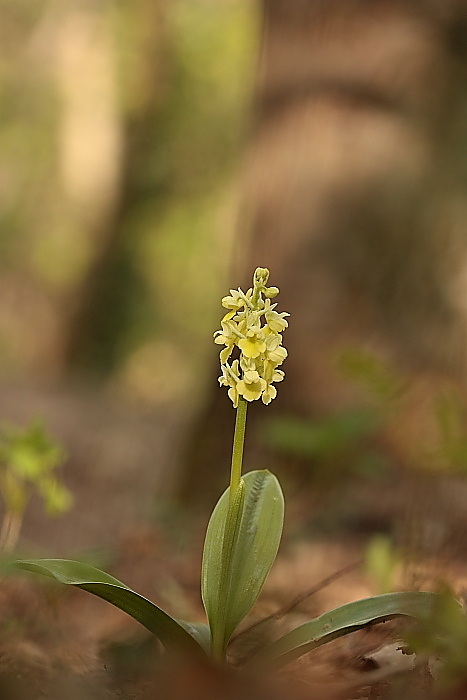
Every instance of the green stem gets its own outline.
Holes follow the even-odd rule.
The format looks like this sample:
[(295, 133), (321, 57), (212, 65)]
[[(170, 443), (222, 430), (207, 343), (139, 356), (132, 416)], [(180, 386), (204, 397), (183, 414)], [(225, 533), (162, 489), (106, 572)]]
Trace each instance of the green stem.
[(244, 490), (240, 489), (247, 410), (247, 401), (240, 395), (237, 407), (233, 444), (229, 492), (229, 506), (227, 512), (222, 545), (221, 562), (221, 578), (219, 583), (218, 600), (218, 608), (216, 616), (216, 621), (211, 630), (211, 654), (214, 659), (221, 662), (225, 661), (226, 648), (228, 641), (226, 637), (226, 606), (229, 600), (231, 585), (232, 563), (237, 541), (243, 510)]
[(229, 503), (231, 506), (236, 491), (239, 485), (242, 471), (243, 450), (245, 434), (247, 410), (247, 401), (240, 395), (237, 408), (232, 456), (229, 496)]

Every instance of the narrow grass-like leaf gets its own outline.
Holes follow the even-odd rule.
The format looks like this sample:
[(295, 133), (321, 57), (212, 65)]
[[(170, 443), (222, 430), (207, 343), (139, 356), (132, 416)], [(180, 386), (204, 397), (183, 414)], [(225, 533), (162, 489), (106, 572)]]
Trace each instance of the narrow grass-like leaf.
[(440, 594), (428, 592), (400, 592), (377, 596), (352, 602), (325, 613), (311, 621), (303, 624), (277, 640), (272, 644), (262, 649), (245, 664), (246, 669), (273, 666), (277, 668), (320, 646), (337, 638), (371, 625), (401, 616), (411, 617), (416, 619), (430, 617), (441, 597)]
[(225, 491), (216, 505), (208, 526), (204, 548), (202, 568), (202, 597), (210, 625), (215, 655), (221, 657), (234, 630), (250, 610), (257, 598), (276, 556), (282, 532), (284, 508), (284, 500), (278, 480), (267, 470), (248, 472), (243, 478), (244, 490), (229, 508), (229, 490)]
[(157, 637), (166, 648), (173, 651), (184, 652), (191, 654), (203, 654), (202, 650), (206, 645), (207, 635), (203, 625), (199, 626), (177, 621), (153, 603), (129, 588), (112, 576), (93, 567), (77, 561), (58, 559), (40, 559), (36, 560), (20, 560), (12, 563), (13, 568), (39, 573), (53, 578), (62, 583), (75, 586), (91, 593), (105, 600), (128, 614), (139, 622)]

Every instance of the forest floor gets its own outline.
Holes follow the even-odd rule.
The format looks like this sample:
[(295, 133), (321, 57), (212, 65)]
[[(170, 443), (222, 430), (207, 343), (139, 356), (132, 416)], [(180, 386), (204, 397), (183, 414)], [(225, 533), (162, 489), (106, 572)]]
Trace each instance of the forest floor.
[[(224, 674), (215, 669), (179, 663), (170, 665), (156, 640), (128, 616), (104, 602), (80, 590), (65, 587), (38, 576), (26, 575), (3, 580), (0, 590), (0, 697), (4, 700), (48, 699), (99, 700), (180, 700), (184, 698), (208, 700), (251, 698), (263, 700), (374, 699), (402, 696), (409, 700), (436, 697), (463, 698), (466, 694), (432, 695), (433, 679), (428, 666), (414, 667), (413, 657), (401, 652), (401, 624), (394, 621), (358, 632), (311, 652), (271, 677), (241, 682), (236, 674)], [(366, 542), (360, 535), (310, 537), (302, 534), (286, 538), (259, 600), (232, 644), (234, 660), (247, 657), (249, 652), (294, 627), (334, 607), (379, 592), (361, 564)], [(205, 523), (185, 518), (183, 522), (145, 522), (132, 526), (111, 545), (81, 555), (109, 572), (177, 617), (194, 621), (205, 619), (199, 595), (200, 562)], [(435, 590), (441, 581), (448, 581), (455, 590), (462, 593), (467, 583), (467, 566), (459, 561), (423, 557), (405, 571), (399, 571), (400, 577), (415, 576), (422, 589)], [(302, 493), (303, 505), (309, 500)]]
[[(467, 698), (467, 687), (435, 688), (432, 667), (413, 664), (413, 657), (400, 652), (400, 623), (392, 622), (357, 632), (314, 651), (266, 678), (241, 680), (239, 673), (167, 660), (155, 639), (123, 612), (82, 591), (61, 586), (39, 576), (5, 577), (0, 587), (0, 698), (4, 700), (178, 700), (249, 700), (290, 700), (346, 700)], [(72, 512), (57, 520), (46, 519), (35, 502), (27, 516), (19, 551), (21, 555), (79, 558), (106, 570), (180, 619), (202, 621), (204, 616), (198, 587), (202, 547), (208, 514), (195, 515), (174, 507), (164, 495), (155, 503), (154, 494), (161, 491), (160, 465), (170, 464), (175, 435), (182, 424), (161, 414), (154, 433), (154, 416), (130, 418), (106, 401), (85, 403), (78, 412), (60, 395), (45, 412), (54, 432), (70, 444), (73, 456), (64, 474), (76, 500)], [(401, 517), (401, 502), (420, 502), (420, 483), (413, 479), (400, 480), (393, 475), (387, 483), (348, 481), (339, 492), (320, 493), (314, 485), (288, 486), (285, 533), (280, 552), (257, 603), (231, 646), (235, 660), (247, 656), (250, 650), (333, 607), (381, 592), (362, 564), (371, 534)], [(453, 518), (452, 496), (466, 489), (462, 482), (444, 483), (445, 503), (440, 509), (440, 484), (430, 484), (427, 527), (420, 521), (418, 530), (438, 546), (419, 549), (419, 556), (398, 568), (395, 586), (436, 590), (442, 581), (460, 595), (467, 586), (467, 559), (465, 555), (462, 517), (454, 518), (454, 546), (449, 548), (440, 534), (442, 511)], [(15, 394), (9, 402), (9, 414), (15, 420), (24, 420), (24, 397)], [(35, 401), (28, 400), (28, 410), (34, 413)], [(135, 472), (135, 459), (142, 468)]]

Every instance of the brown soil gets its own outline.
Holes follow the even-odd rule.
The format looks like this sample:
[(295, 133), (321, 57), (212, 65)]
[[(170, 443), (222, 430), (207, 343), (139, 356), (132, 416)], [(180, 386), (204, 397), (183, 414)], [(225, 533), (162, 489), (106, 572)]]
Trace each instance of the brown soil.
[[(42, 577), (26, 575), (3, 579), (0, 592), (0, 700), (58, 699), (83, 700), (213, 700), (254, 698), (258, 700), (377, 699), (467, 698), (467, 689), (460, 685), (438, 690), (433, 681), (432, 669), (423, 664), (414, 667), (398, 649), (401, 625), (393, 621), (351, 635), (308, 654), (279, 672), (260, 678), (244, 678), (236, 671), (167, 658), (157, 641), (128, 616), (85, 592), (58, 585)], [(203, 539), (208, 513), (196, 516), (178, 510), (161, 496), (164, 509), (154, 507), (154, 494), (162, 492), (162, 471), (172, 458), (181, 421), (166, 410), (157, 416), (136, 414), (131, 421), (107, 399), (86, 400), (79, 410), (62, 395), (50, 402), (47, 421), (73, 450), (73, 461), (67, 465), (66, 478), (76, 498), (74, 510), (58, 521), (46, 520), (36, 502), (27, 515), (20, 553), (30, 555), (82, 557), (111, 573), (180, 619), (204, 620), (199, 591), (199, 573)], [(324, 611), (344, 603), (379, 593), (360, 564), (377, 514), (387, 523), (399, 516), (401, 483), (385, 486), (346, 482), (344, 500), (336, 491), (321, 493), (310, 486), (288, 493), (286, 528), (281, 550), (260, 599), (232, 644), (232, 662), (246, 657), (256, 647)], [(460, 556), (446, 558), (425, 550), (398, 571), (397, 588), (415, 584), (431, 591), (444, 579), (459, 593), (466, 586), (467, 568)], [(9, 417), (24, 420), (49, 404), (42, 399), (24, 401), (16, 393), (9, 404)], [(329, 508), (341, 529), (329, 530)], [(357, 503), (350, 519), (343, 502)], [(414, 479), (404, 484), (405, 498)]]
[[(197, 664), (171, 660), (164, 655), (157, 641), (128, 616), (85, 592), (57, 585), (47, 579), (26, 575), (4, 580), (0, 593), (1, 634), (0, 643), (0, 697), (5, 700), (20, 700), (33, 697), (53, 700), (61, 698), (111, 700), (181, 699), (256, 698), (311, 700), (322, 698), (360, 699), (391, 698), (402, 691), (409, 700), (432, 696), (433, 680), (430, 670), (423, 666), (415, 668), (399, 650), (401, 625), (395, 622), (377, 626), (335, 641), (294, 662), (272, 677), (242, 680), (239, 674)], [(266, 583), (263, 594), (232, 644), (232, 662), (248, 657), (252, 650), (297, 625), (337, 605), (376, 593), (361, 567), (362, 546), (357, 541), (325, 540), (311, 542), (307, 539), (292, 541), (287, 541)], [(203, 620), (203, 613), (199, 595), (199, 566), (204, 525), (191, 523), (190, 536), (171, 538), (160, 525), (143, 525), (130, 531), (115, 543), (110, 569), (113, 574), (175, 615), (185, 619)], [(467, 577), (467, 566), (425, 561), (417, 565), (426, 583), (433, 587), (442, 574), (461, 589)]]

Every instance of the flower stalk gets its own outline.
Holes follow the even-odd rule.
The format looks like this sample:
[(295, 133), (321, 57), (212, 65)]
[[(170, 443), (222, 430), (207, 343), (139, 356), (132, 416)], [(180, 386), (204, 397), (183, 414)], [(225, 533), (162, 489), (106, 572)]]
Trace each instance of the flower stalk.
[(238, 405), (236, 411), (236, 418), (234, 435), (230, 476), (229, 499), (229, 503), (232, 504), (234, 499), (235, 494), (239, 486), (242, 472), (243, 451), (246, 426), (247, 408), (248, 406), (247, 402), (243, 397), (239, 397)]
[[(269, 404), (277, 394), (274, 384), (284, 379), (284, 372), (278, 369), (287, 356), (287, 351), (282, 345), (281, 332), (289, 325), (285, 318), (288, 314), (275, 311), (276, 304), (271, 304), (271, 299), (277, 296), (279, 288), (266, 286), (269, 276), (268, 268), (257, 268), (253, 276), (253, 285), (245, 294), (240, 288), (230, 291), (230, 295), (222, 298), (222, 305), (228, 310), (221, 322), (221, 330), (214, 332), (215, 343), (226, 346), (220, 351), (221, 374), (219, 381), (220, 385), (228, 386), (228, 395), (237, 411), (233, 447), (229, 493), (229, 504), (233, 504), (235, 494), (241, 480), (243, 450), (248, 402), (261, 398), (263, 404)], [(238, 356), (229, 363), (229, 359), (235, 351)]]

